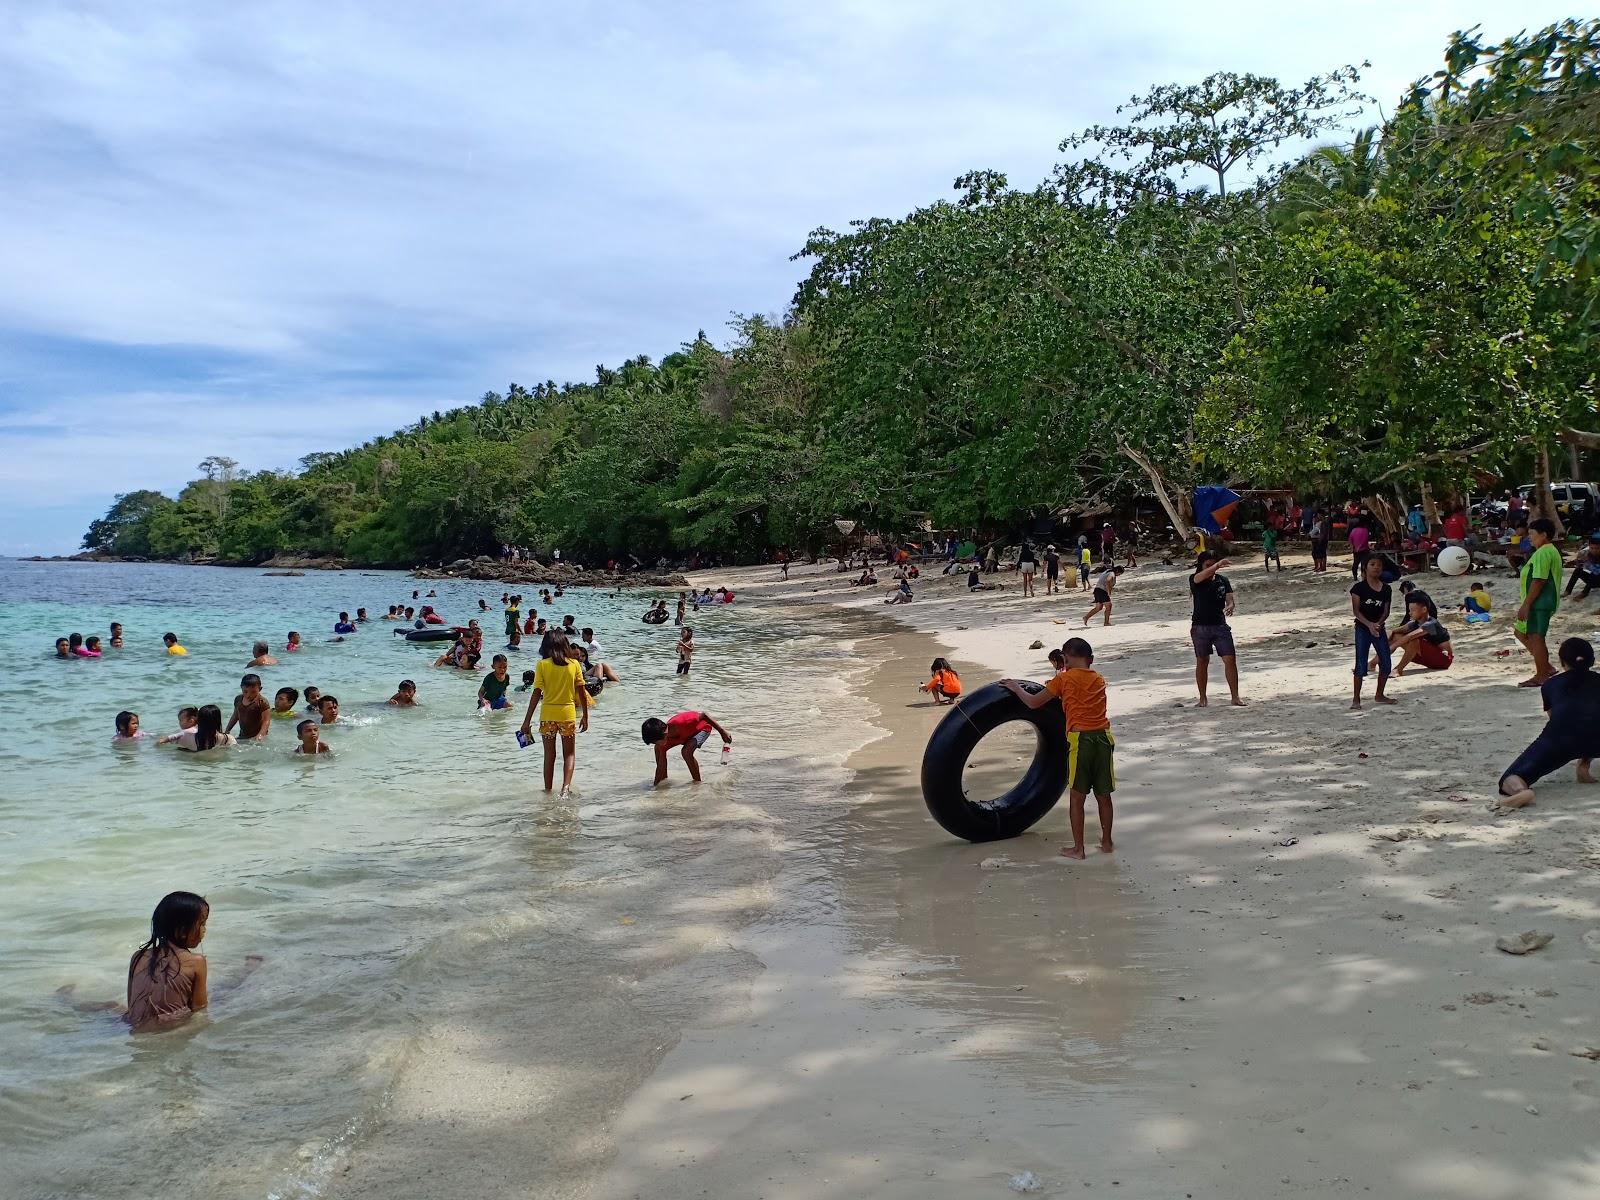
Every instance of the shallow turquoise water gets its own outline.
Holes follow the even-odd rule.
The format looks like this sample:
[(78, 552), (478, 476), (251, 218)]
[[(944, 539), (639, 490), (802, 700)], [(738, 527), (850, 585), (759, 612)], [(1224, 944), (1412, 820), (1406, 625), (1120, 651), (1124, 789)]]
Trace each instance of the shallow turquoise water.
[[(638, 737), (642, 717), (701, 707), (732, 725), (739, 745), (726, 771), (708, 746), (706, 803), (792, 785), (777, 757), (795, 750), (794, 712), (771, 699), (772, 671), (822, 671), (840, 649), (821, 638), (793, 638), (782, 620), (740, 604), (696, 618), (698, 652), (692, 682), (673, 677), (675, 629), (640, 625), (645, 599), (570, 592), (556, 607), (593, 627), (624, 682), (607, 690), (580, 745), (576, 801), (564, 806), (540, 791), (538, 749), (519, 751), (512, 736), (521, 714), (476, 714), (477, 677), (429, 667), (440, 647), (406, 643), (376, 619), (346, 643), (327, 642), (339, 609), (375, 615), (433, 585), (441, 613), (455, 622), (477, 614), (497, 649), (502, 584), (414, 581), (398, 573), (346, 572), (273, 579), (252, 571), (170, 566), (0, 562), (0, 646), (11, 729), (0, 754), (0, 1142), (14, 1195), (302, 1195), (316, 1189), (314, 1164), (369, 1123), (442, 989), (487, 985), (524, 997), (538, 1028), (540, 977), (554, 966), (581, 977), (593, 949), (560, 941), (591, 918), (583, 890), (594, 882), (669, 867), (670, 843), (649, 836), (650, 754)], [(312, 683), (341, 699), (345, 728), (329, 728), (332, 759), (295, 759), (285, 721), (264, 744), (198, 758), (153, 745), (112, 748), (113, 714), (130, 707), (153, 735), (173, 730), (178, 706), (216, 702), (227, 713), (255, 638), (268, 640), (285, 665), (261, 670), (266, 690)], [(126, 964), (160, 895), (179, 888), (202, 892), (213, 906), (205, 951), (214, 987), (212, 1010), (180, 1031), (134, 1038), (111, 1015), (79, 1013), (55, 994), (73, 984), (79, 1001), (123, 999)], [(73, 632), (106, 634), (110, 620), (124, 623), (127, 646), (98, 661), (55, 661), (52, 639)], [(491, 948), (506, 921), (549, 927), (532, 958), (497, 959)], [(418, 681), (421, 709), (400, 711), (382, 704), (403, 676)], [(233, 994), (215, 994), (248, 954), (265, 955), (264, 966)], [(191, 651), (186, 659), (166, 657), (159, 638), (170, 628)], [(281, 652), (289, 628), (302, 632), (305, 651)]]

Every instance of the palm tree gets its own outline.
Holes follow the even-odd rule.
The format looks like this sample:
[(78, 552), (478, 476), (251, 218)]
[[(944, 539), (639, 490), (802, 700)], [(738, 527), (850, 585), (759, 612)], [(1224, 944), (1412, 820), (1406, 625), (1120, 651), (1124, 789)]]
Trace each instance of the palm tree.
[(1376, 127), (1361, 130), (1348, 148), (1331, 145), (1316, 148), (1286, 172), (1278, 188), (1277, 200), (1271, 211), (1273, 222), (1281, 227), (1301, 226), (1320, 220), (1329, 212), (1352, 201), (1367, 201), (1376, 193), (1384, 168), (1384, 158)]

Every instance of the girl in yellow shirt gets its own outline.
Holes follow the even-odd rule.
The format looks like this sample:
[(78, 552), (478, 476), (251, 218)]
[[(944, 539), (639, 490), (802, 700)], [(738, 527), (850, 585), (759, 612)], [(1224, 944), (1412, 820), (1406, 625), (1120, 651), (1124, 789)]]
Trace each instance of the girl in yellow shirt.
[(553, 791), (556, 737), (561, 739), (563, 767), (562, 799), (569, 795), (575, 769), (575, 741), (577, 732), (587, 732), (589, 700), (579, 665), (569, 654), (569, 645), (565, 636), (558, 633), (551, 637), (549, 658), (541, 659), (536, 669), (525, 718), (521, 730), (524, 739), (530, 739), (535, 710), (539, 713), (539, 732), (544, 748), (543, 771), (545, 792)]

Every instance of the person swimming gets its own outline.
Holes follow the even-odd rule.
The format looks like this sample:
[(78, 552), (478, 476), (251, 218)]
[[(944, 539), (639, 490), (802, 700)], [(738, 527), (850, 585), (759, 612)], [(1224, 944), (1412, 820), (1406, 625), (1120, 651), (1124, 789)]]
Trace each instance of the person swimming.
[(297, 755), (315, 756), (325, 754), (331, 754), (331, 747), (320, 739), (320, 729), (316, 721), (304, 719), (295, 727), (299, 742), (293, 753)]
[(296, 708), (299, 698), (299, 693), (297, 689), (285, 686), (276, 690), (271, 715), (272, 719), (293, 719), (299, 716)]
[(112, 740), (113, 744), (130, 742), (146, 738), (150, 735), (140, 731), (138, 713), (126, 710), (116, 713), (115, 722), (116, 733)]
[(417, 706), (415, 682), (409, 679), (402, 679), (399, 684), (396, 692), (386, 703), (391, 706), (408, 707)]
[(186, 656), (189, 651), (179, 643), (176, 633), (168, 632), (163, 635), (163, 642), (166, 648), (166, 654), (173, 656)]
[(114, 621), (110, 623), (109, 630), (110, 634), (109, 647), (118, 649), (123, 648), (124, 644), (123, 633), (123, 627), (121, 623)]
[(70, 640), (65, 637), (60, 637), (55, 640), (54, 647), (54, 656), (58, 659), (69, 659), (72, 657)]
[(341, 611), (333, 629), (334, 634), (342, 636), (357, 633), (357, 628), (350, 618), (348, 612)]
[(316, 685), (306, 685), (302, 695), (305, 701), (305, 709), (307, 713), (315, 714), (319, 712), (320, 690)]
[(302, 649), (301, 636), (299, 632), (295, 631), (290, 631), (287, 636), (287, 640), (285, 648), (287, 652), (297, 652)]
[(279, 665), (279, 661), (270, 654), (270, 647), (266, 641), (258, 641), (253, 644), (253, 657), (246, 665), (252, 667), (261, 667)]

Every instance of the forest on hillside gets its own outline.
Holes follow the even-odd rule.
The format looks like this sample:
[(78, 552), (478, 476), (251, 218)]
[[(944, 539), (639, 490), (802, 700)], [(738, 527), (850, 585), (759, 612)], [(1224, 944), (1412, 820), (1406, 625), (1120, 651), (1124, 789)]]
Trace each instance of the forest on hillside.
[(1473, 31), (1452, 36), (1442, 66), (1386, 105), (1382, 127), (1343, 133), (1366, 104), (1354, 65), (1296, 84), (1221, 71), (1194, 85), (1156, 85), (1118, 109), (1113, 122), (1066, 138), (1052, 176), (1025, 189), (988, 170), (957, 179), (954, 195), (906, 214), (813, 231), (795, 257), (810, 267), (782, 318), (742, 317), (721, 346), (701, 333), (657, 362), (642, 355), (583, 382), (513, 385), (354, 448), (307, 455), (297, 471), (251, 471), (214, 456), (175, 498), (150, 490), (121, 495), (83, 538), (86, 550), (128, 556), (257, 562), (286, 551), (398, 566), (491, 552), (507, 543), (592, 559), (714, 551), (733, 558), (826, 545), (837, 517), (900, 534), (919, 524), (1001, 533), (1039, 515), (1152, 494), (1181, 530), (1193, 485), (1224, 482), (1325, 496), (1445, 497), (1498, 477), (1547, 479), (1567, 447), (1600, 448), (1595, 349), (1600, 309), (1600, 21), (1571, 21), (1496, 43)]

